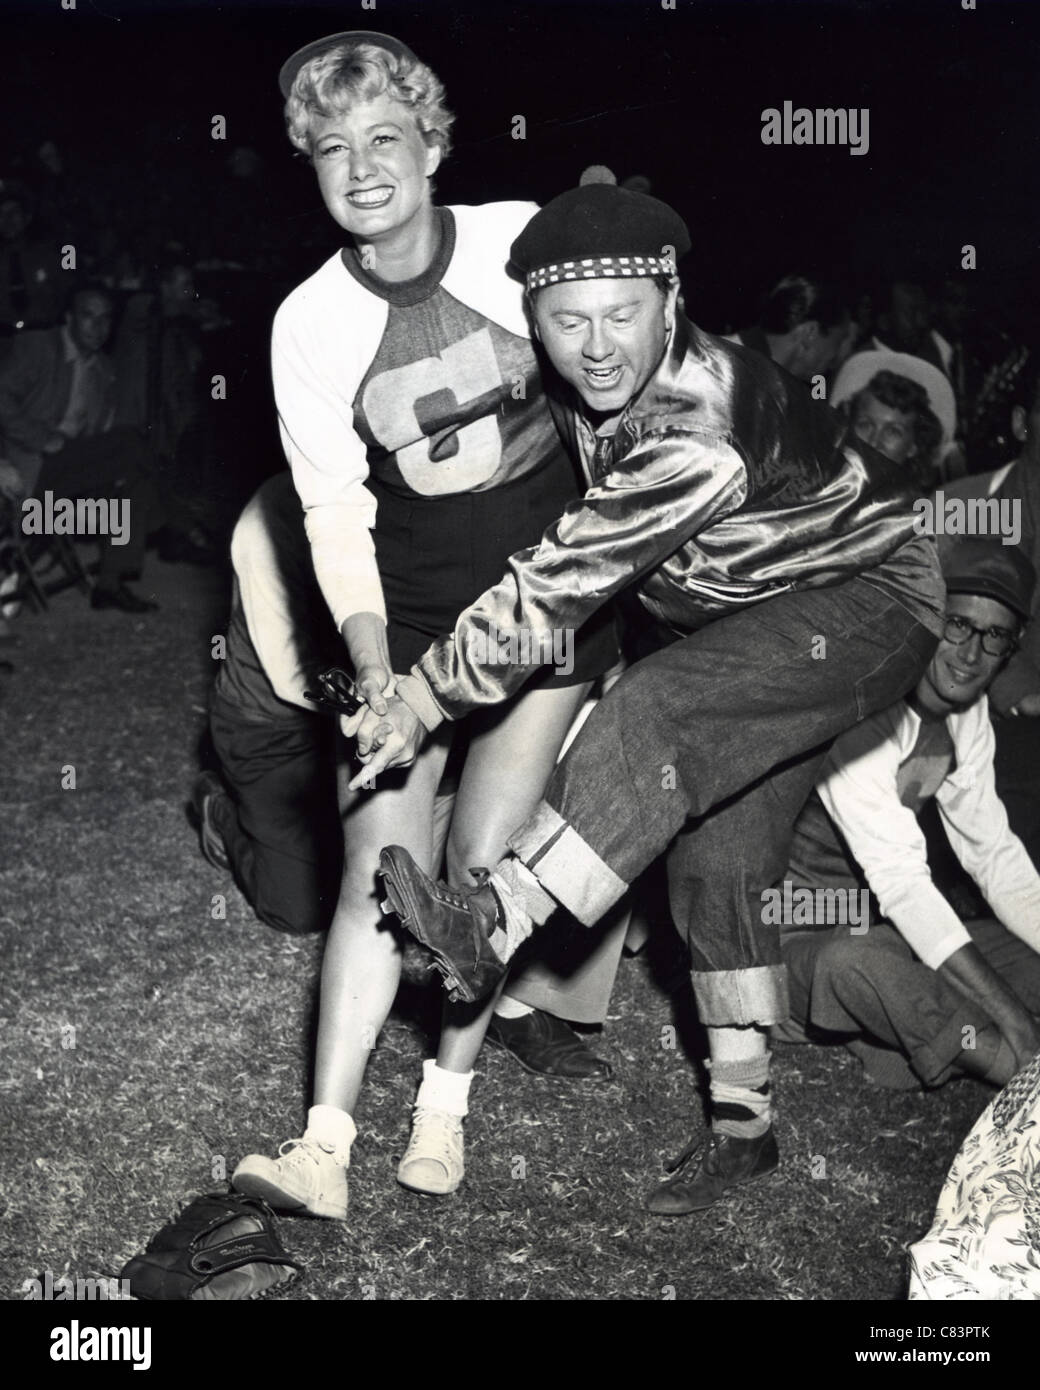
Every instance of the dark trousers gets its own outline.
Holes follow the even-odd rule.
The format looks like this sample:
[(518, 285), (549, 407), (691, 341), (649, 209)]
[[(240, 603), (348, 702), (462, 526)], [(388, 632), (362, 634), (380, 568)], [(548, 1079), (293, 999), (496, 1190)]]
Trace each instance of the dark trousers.
[(337, 901), (342, 869), (342, 831), (337, 808), (334, 722), (316, 714), (286, 712), (284, 719), (248, 720), (234, 704), (214, 694), (210, 709), (210, 732), (231, 797), (215, 799), (214, 817), (225, 844), (236, 879), (260, 919), (278, 930), (299, 934), (327, 928)]
[(909, 611), (862, 576), (834, 587), (782, 594), (709, 626), (632, 666), (599, 705), (556, 770), (540, 806), (509, 843), (550, 892), (587, 926), (596, 921), (655, 858), (668, 850), (670, 902), (675, 925), (687, 938), (693, 958), (693, 984), (703, 1024), (771, 1024), (788, 1016), (787, 993), (777, 926), (763, 923), (762, 891), (777, 882), (786, 868), (793, 826), (829, 744), (844, 730), (907, 693), (923, 674), (937, 640)]
[(1034, 864), (1040, 867), (1040, 718), (1027, 716), (997, 718), (993, 720), (996, 742), (995, 771), (997, 792), (1006, 809), (1012, 830), (1020, 837)]
[[(851, 934), (847, 926), (825, 931), (783, 931), (782, 956), (787, 967), (791, 1002), (791, 1021), (778, 1032), (782, 1041), (844, 1041), (861, 1060), (871, 1081), (895, 1089), (941, 1084), (952, 1075), (965, 1044), (983, 1028), (995, 1025), (986, 1010), (917, 958), (902, 936), (889, 923), (877, 922), (863, 934)], [(973, 942), (991, 966), (1012, 989), (1029, 1012), (1040, 1015), (1040, 955), (991, 918), (966, 924)]]
[(44, 455), (34, 494), (41, 499), (49, 489), (56, 498), (122, 498), (128, 501), (128, 538), (125, 544), (114, 545), (111, 537), (102, 537), (98, 581), (101, 587), (114, 588), (123, 577), (140, 573), (143, 566), (147, 535), (161, 524), (158, 492), (148, 451), (138, 432), (129, 428), (120, 428), (96, 435), (72, 439), (57, 453)]

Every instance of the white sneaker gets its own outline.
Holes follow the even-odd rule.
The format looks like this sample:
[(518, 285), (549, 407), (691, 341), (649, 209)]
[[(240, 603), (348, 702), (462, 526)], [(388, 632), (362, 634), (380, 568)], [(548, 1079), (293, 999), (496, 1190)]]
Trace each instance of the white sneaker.
[(346, 1220), (348, 1195), (347, 1168), (335, 1160), (331, 1151), (310, 1138), (288, 1140), (280, 1146), (280, 1157), (273, 1160), (257, 1153), (245, 1157), (233, 1173), (231, 1182), (236, 1191), (265, 1200), (275, 1210), (291, 1213), (305, 1211), (315, 1216)]
[(415, 1106), (409, 1145), (399, 1165), (397, 1179), (403, 1186), (416, 1191), (438, 1195), (450, 1194), (458, 1188), (464, 1176), (463, 1119), (446, 1112)]

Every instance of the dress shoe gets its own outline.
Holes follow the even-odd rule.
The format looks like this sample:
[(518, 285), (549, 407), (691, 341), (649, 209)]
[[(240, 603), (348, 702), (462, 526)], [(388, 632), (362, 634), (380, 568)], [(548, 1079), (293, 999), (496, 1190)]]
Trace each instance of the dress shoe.
[(516, 1019), (493, 1015), (487, 1030), (487, 1041), (508, 1052), (529, 1072), (558, 1077), (590, 1079), (608, 1079), (612, 1074), (612, 1068), (606, 1060), (595, 1055), (578, 1035), (561, 1020), (546, 1012), (537, 1009)]
[(219, 797), (226, 797), (227, 793), (216, 774), (211, 771), (204, 771), (197, 779), (193, 788), (192, 803), (198, 822), (201, 852), (210, 864), (225, 871), (230, 871), (230, 862), (223, 838), (215, 822), (213, 811), (215, 800)]
[(116, 588), (94, 587), (91, 596), (91, 607), (95, 609), (117, 609), (125, 612), (140, 614), (157, 610), (159, 606), (155, 602), (143, 599), (132, 591), (125, 583), (120, 583)]
[(692, 1143), (669, 1168), (673, 1175), (655, 1189), (649, 1198), (647, 1210), (660, 1215), (680, 1215), (706, 1209), (718, 1201), (727, 1190), (774, 1171), (780, 1162), (774, 1131), (771, 1125), (763, 1135), (750, 1139), (742, 1139), (712, 1131), (706, 1136)]
[(472, 1003), (489, 995), (506, 972), (508, 962), (502, 959), (492, 945), (492, 939), (504, 949), (506, 936), (502, 923), (502, 908), (489, 882), (478, 887), (456, 890), (427, 876), (402, 846), (389, 846), (381, 851), (379, 872), (387, 895), (382, 911), (395, 913), (404, 927), (432, 953), (434, 963), (443, 976), (450, 999)]

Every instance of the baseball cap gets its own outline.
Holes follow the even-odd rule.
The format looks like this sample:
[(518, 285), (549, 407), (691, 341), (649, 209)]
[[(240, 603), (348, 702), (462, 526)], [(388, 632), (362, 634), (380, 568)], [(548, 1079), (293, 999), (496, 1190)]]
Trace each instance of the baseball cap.
[(311, 42), (293, 53), (282, 66), (279, 73), (279, 86), (283, 97), (288, 98), (297, 75), (304, 64), (329, 50), (344, 44), (358, 44), (365, 43), (383, 48), (395, 56), (418, 62), (410, 47), (394, 37), (374, 31), (355, 31), (340, 32)]
[(1011, 609), (1025, 621), (1029, 619), (1037, 577), (1034, 567), (1023, 551), (1017, 546), (1006, 546), (1000, 541), (988, 538), (966, 538), (950, 548), (943, 563), (944, 576), (947, 592), (977, 595), (997, 600)]

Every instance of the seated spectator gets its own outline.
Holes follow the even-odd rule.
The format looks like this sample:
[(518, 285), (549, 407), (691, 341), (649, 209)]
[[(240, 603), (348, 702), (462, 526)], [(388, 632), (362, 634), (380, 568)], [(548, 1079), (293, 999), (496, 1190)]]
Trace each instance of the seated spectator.
[(211, 563), (216, 557), (200, 514), (200, 499), (206, 496), (211, 479), (207, 474), (208, 440), (202, 425), (203, 390), (199, 374), (203, 355), (199, 341), (200, 307), (190, 260), (183, 251), (172, 251), (158, 264), (154, 291), (133, 295), (123, 312), (113, 356), (117, 379), (116, 424), (133, 426), (146, 437), (156, 461), (160, 494), (167, 525), (156, 539), (162, 559)]
[(892, 284), (888, 304), (879, 315), (872, 345), (874, 349), (900, 352), (915, 356), (931, 364), (948, 376), (950, 363), (950, 346), (931, 328), (931, 311), (926, 291), (918, 284), (906, 281), (897, 281)]
[[(1006, 807), (1012, 828), (1023, 841), (1034, 863), (1040, 866), (1040, 625), (1037, 621), (1040, 593), (1035, 595), (1020, 647), (995, 680), (989, 696), (996, 738), (996, 788)], [(945, 488), (946, 499), (992, 499), (1002, 507), (1016, 507), (1021, 521), (1020, 547), (1034, 566), (1040, 571), (1040, 354), (1033, 354), (1015, 382), (1016, 401), (1011, 412), (1011, 431), (1020, 448), (1015, 458), (998, 469), (964, 478)], [(940, 554), (951, 546), (956, 538), (940, 536)]]
[[(872, 913), (848, 913), (859, 925), (827, 925), (817, 919), (809, 930), (786, 922), (781, 928), (782, 953), (790, 985), (791, 1019), (774, 1034), (782, 1041), (844, 1041), (863, 1062), (869, 1080), (891, 1087), (936, 1086), (960, 1072), (1003, 1086), (1040, 1048), (1040, 877), (1011, 828), (994, 788), (994, 742), (985, 693), (1013, 650), (1034, 597), (1036, 571), (1019, 551), (993, 540), (969, 539), (949, 551), (944, 568), (948, 590), (946, 630), (927, 671), (911, 694), (837, 739), (797, 826), (785, 880), (797, 887), (871, 894)], [(917, 814), (933, 797), (959, 859), (999, 919), (963, 923), (933, 883)]]
[(841, 288), (825, 280), (799, 275), (787, 275), (768, 293), (756, 325), (729, 336), (728, 340), (759, 351), (796, 377), (807, 382), (817, 375), (825, 376), (839, 365), (848, 349), (854, 327), (847, 296)]
[(126, 532), (111, 531), (102, 547), (98, 577), (91, 599), (92, 606), (141, 613), (157, 607), (132, 591), (125, 580), (142, 569), (146, 538), (159, 522), (158, 501), (145, 446), (134, 430), (112, 428), (115, 414), (115, 377), (111, 364), (101, 351), (112, 330), (112, 298), (104, 287), (86, 285), (72, 291), (63, 326), (20, 334), (0, 366), (0, 434), (8, 460), (20, 473), (26, 495), (43, 498), (48, 491), (57, 499), (125, 499), (130, 520)]
[(155, 291), (136, 294), (129, 301), (122, 316), (113, 356), (118, 378), (117, 422), (148, 430), (153, 447), (161, 460), (174, 461), (183, 435), (199, 415), (199, 369), (203, 355), (198, 344), (193, 312), (197, 299), (192, 268), (184, 256), (174, 256), (159, 264)]
[(932, 491), (938, 479), (939, 455), (943, 446), (953, 440), (954, 424), (952, 391), (939, 371), (907, 355), (871, 352), (851, 356), (840, 369), (830, 394), (831, 404), (847, 413), (853, 433), (896, 463), (904, 466), (922, 493)]
[(60, 319), (62, 306), (62, 289), (59, 246), (28, 239), (32, 213), (32, 199), (26, 187), (11, 180), (0, 180), (0, 336), (10, 336), (25, 329), (34, 329), (51, 326)]

